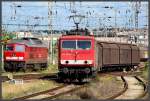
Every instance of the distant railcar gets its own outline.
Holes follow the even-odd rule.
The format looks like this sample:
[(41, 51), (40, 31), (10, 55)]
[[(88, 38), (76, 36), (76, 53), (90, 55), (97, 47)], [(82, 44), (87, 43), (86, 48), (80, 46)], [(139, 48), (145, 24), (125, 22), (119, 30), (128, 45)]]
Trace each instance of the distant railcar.
[(30, 66), (31, 67), (45, 68), (47, 67), (48, 57), (48, 49), (42, 42), (42, 41), (36, 38), (21, 38), (23, 39), (18, 39), (12, 40), (6, 44), (6, 48), (4, 52), (4, 67), (6, 71), (10, 71), (22, 69), (25, 70)]

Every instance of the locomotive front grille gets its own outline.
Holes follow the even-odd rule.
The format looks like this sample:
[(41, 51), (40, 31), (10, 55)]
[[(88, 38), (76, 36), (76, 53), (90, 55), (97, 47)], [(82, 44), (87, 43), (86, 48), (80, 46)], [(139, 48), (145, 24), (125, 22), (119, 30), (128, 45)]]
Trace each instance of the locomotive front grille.
[(91, 70), (90, 68), (81, 68), (83, 69), (79, 68), (63, 68), (58, 71), (65, 73), (66, 74), (70, 73), (68, 74), (77, 73), (84, 73), (88, 74), (92, 71)]

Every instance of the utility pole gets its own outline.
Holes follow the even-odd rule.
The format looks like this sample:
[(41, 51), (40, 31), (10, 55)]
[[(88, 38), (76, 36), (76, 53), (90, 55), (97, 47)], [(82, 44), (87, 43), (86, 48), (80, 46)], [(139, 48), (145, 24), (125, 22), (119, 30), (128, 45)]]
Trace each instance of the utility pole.
[(115, 18), (115, 32), (116, 36), (115, 34), (115, 40), (117, 35), (118, 30), (117, 21), (117, 8), (114, 8)]
[[(4, 61), (3, 56), (3, 44), (4, 43), (0, 42), (0, 62), (1, 72), (5, 71), (4, 70), (4, 62), (3, 59)], [(1, 36), (0, 39), (1, 40), (2, 40)], [(2, 36), (2, 33), (1, 34)]]
[(140, 2), (136, 2), (135, 5), (135, 26), (136, 32), (138, 29), (138, 18), (140, 6)]
[(52, 2), (50, 0), (48, 3), (48, 26), (49, 24), (48, 28), (50, 33), (50, 43), (49, 41), (50, 45), (50, 55), (49, 53), (50, 63), (54, 64), (53, 63), (53, 39), (52, 26)]
[(0, 72), (4, 72), (4, 65), (3, 52), (3, 44), (1, 40), (2, 40), (3, 33), (2, 32), (3, 29), (0, 28)]
[(116, 30), (115, 31), (117, 32), (117, 10), (118, 9), (114, 8), (115, 18), (115, 28)]

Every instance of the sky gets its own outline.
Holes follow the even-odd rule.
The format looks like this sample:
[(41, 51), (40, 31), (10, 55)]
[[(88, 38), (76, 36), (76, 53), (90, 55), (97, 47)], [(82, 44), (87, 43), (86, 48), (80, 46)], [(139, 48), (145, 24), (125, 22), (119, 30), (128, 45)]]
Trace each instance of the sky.
[[(57, 30), (63, 30), (75, 28), (75, 25), (72, 18), (70, 19), (69, 20), (69, 16), (74, 15), (73, 11), (74, 11), (78, 12), (75, 14), (81, 15), (86, 17), (82, 19), (80, 23), (79, 26), (81, 28), (89, 27), (87, 28), (91, 29), (104, 27), (106, 28), (110, 26), (115, 27), (115, 21), (116, 21), (116, 27), (130, 27), (134, 28), (134, 11), (135, 7), (133, 2), (50, 2), (52, 6), (51, 7), (51, 11), (52, 15), (50, 19), (51, 19), (52, 23), (52, 29)], [(48, 2), (25, 2), (21, 1), (23, 2), (2, 2), (2, 23), (4, 28), (10, 31), (25, 30), (31, 29), (40, 30), (47, 30), (49, 26), (40, 26), (32, 27), (11, 25), (11, 26), (6, 24), (24, 24), (33, 25), (37, 24), (42, 25), (47, 25), (49, 24), (48, 19)], [(141, 28), (148, 23), (148, 16), (147, 18), (148, 12), (148, 2), (141, 2), (141, 4), (139, 8), (140, 10), (139, 17), (138, 23), (139, 21), (139, 28)], [(111, 7), (109, 8), (103, 8), (105, 7)], [(115, 16), (116, 16), (116, 20), (115, 20)], [(39, 17), (39, 19), (35, 18)], [(112, 18), (107, 18), (110, 17)]]

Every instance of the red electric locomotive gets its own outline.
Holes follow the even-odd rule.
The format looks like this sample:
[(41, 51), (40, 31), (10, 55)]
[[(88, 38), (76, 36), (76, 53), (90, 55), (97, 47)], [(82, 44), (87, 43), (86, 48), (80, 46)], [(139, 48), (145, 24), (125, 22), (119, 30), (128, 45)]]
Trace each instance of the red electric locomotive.
[(6, 48), (4, 52), (4, 67), (6, 71), (9, 71), (18, 70), (22, 68), (24, 70), (26, 70), (27, 67), (34, 67), (43, 68), (47, 67), (48, 52), (48, 48), (44, 45), (42, 41), (36, 38), (21, 38), (23, 39), (19, 39), (11, 40), (11, 41), (7, 43)]
[(59, 38), (58, 45), (59, 50), (58, 55), (58, 61), (59, 77), (64, 77), (75, 78), (79, 80), (80, 81), (84, 78), (91, 76), (94, 76), (92, 75), (96, 74), (95, 61), (95, 41), (94, 36), (86, 36), (85, 34), (89, 33), (87, 32), (79, 32), (78, 30), (75, 34), (75, 32), (70, 32), (67, 34), (73, 34), (71, 35), (63, 35), (63, 36)]
[[(117, 69), (115, 68), (127, 69), (129, 70), (138, 66), (140, 62), (140, 51), (138, 46), (131, 44), (116, 43), (112, 42), (108, 42), (96, 41), (94, 37), (95, 36), (88, 35), (90, 34), (86, 35), (84, 34), (90, 33), (86, 31), (84, 32), (77, 30), (75, 33), (75, 30), (72, 35), (63, 35), (64, 36), (60, 37), (58, 47), (59, 52), (58, 57), (58, 61), (59, 77), (62, 78), (71, 78), (69, 79), (75, 78), (79, 80), (80, 82), (85, 78), (94, 77), (98, 71), (104, 70), (107, 69)], [(70, 34), (73, 32), (69, 32), (69, 34)]]

